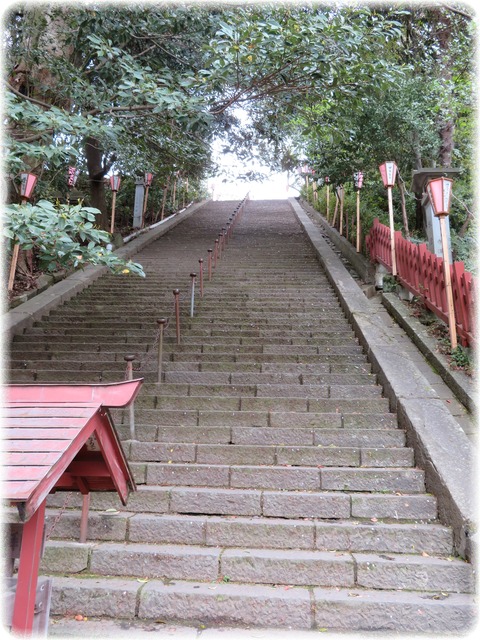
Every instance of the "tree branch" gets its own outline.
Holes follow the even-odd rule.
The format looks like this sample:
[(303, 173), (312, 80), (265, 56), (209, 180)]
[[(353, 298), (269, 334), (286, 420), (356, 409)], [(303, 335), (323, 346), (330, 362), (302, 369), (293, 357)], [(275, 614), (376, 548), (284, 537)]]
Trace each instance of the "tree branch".
[(48, 104), (36, 99), (21, 93), (11, 85), (7, 82), (6, 81), (7, 88), (13, 93), (19, 97), (33, 103), (43, 107), (47, 109), (49, 109), (53, 106), (50, 104)]

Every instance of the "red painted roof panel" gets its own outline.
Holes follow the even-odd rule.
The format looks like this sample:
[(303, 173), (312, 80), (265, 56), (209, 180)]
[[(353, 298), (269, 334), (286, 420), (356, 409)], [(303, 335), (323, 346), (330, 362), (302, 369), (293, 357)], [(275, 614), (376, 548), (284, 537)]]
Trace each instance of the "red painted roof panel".
[(125, 505), (130, 488), (135, 490), (135, 483), (108, 412), (103, 406), (122, 407), (127, 405), (137, 396), (142, 380), (124, 383), (101, 385), (12, 385), (6, 388), (5, 425), (2, 447), (6, 458), (4, 468), (6, 480), (3, 487), (4, 498), (14, 503), (25, 502), (26, 520), (31, 516), (49, 493), (56, 489), (83, 490), (90, 487), (94, 490), (116, 490)]

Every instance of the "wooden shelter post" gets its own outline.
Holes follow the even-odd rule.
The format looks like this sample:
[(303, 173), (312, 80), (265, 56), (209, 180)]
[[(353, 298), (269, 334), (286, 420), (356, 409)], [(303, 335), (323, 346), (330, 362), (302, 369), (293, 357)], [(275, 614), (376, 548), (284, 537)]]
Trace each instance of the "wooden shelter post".
[(22, 542), (21, 546), (15, 599), (12, 622), (12, 631), (19, 635), (31, 635), (33, 624), (38, 575), (44, 532), (46, 498), (32, 516), (23, 526)]

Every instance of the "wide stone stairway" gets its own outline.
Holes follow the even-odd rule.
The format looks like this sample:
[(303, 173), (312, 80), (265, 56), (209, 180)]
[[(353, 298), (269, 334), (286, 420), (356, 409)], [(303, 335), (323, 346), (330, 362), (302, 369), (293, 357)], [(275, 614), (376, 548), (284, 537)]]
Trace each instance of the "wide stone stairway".
[[(233, 234), (208, 281), (207, 254), (235, 208), (236, 202), (210, 202), (134, 257), (145, 267), (147, 279), (106, 275), (12, 341), (10, 374), (12, 382), (105, 382), (125, 379), (125, 355), (135, 355), (134, 374), (146, 379), (135, 405), (135, 438), (131, 438), (129, 409), (112, 414), (138, 485), (126, 508), (111, 494), (92, 494), (87, 543), (78, 543), (81, 495), (57, 493), (48, 498), (47, 540), (41, 572), (55, 576), (51, 615), (157, 620), (215, 627), (247, 626), (340, 630), (385, 630), (438, 633), (463, 631), (472, 624), (474, 579), (471, 565), (453, 554), (452, 530), (438, 521), (436, 497), (426, 492), (424, 477), (380, 387), (288, 201), (252, 201), (236, 219)], [(157, 319), (169, 318), (164, 340), (163, 381), (157, 383)], [(180, 289), (181, 343), (176, 343), (173, 289)], [(190, 272), (197, 272), (194, 316), (190, 317)], [(204, 296), (200, 299), (199, 258), (204, 260)]]

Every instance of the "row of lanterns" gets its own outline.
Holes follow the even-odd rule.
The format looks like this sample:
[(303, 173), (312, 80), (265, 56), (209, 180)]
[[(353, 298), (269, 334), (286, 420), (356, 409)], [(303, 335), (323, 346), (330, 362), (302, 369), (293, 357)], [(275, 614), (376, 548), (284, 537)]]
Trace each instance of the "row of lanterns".
[[(429, 180), (426, 189), (434, 214), (439, 220), (443, 259), (444, 279), (447, 307), (447, 311), (451, 345), (454, 350), (457, 346), (456, 325), (452, 290), (447, 233), (445, 219), (449, 214), (451, 204), (453, 180), (445, 177), (440, 177)], [(389, 217), (390, 221), (391, 243), (392, 274), (396, 276), (397, 272), (394, 237), (393, 218), (392, 189), (396, 180), (397, 166), (394, 161), (382, 163), (379, 168), (384, 186), (387, 190), (388, 195)]]
[[(426, 189), (434, 214), (439, 220), (443, 259), (444, 278), (450, 339), (452, 350), (457, 347), (456, 327), (451, 279), (451, 272), (449, 259), (448, 242), (445, 217), (449, 215), (452, 196), (453, 179), (444, 177), (440, 177), (429, 180)], [(387, 190), (391, 244), (392, 275), (397, 276), (397, 268), (394, 235), (394, 225), (392, 189), (395, 184), (398, 170), (395, 162), (387, 161), (380, 165), (379, 169), (383, 184)], [(360, 206), (359, 202), (360, 192), (363, 185), (363, 174), (360, 170), (354, 173), (354, 186), (357, 193), (357, 252), (360, 252)], [(329, 189), (330, 179), (327, 175), (324, 180), (327, 187), (327, 220), (329, 213)], [(335, 189), (341, 202), (343, 201), (343, 186), (339, 186)], [(309, 173), (313, 173), (310, 169)]]

